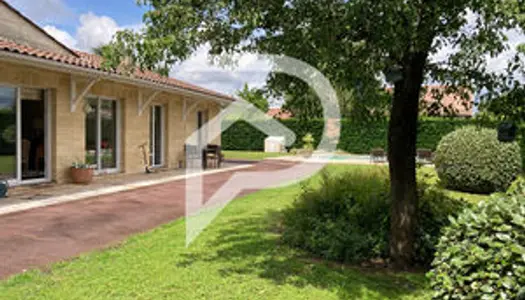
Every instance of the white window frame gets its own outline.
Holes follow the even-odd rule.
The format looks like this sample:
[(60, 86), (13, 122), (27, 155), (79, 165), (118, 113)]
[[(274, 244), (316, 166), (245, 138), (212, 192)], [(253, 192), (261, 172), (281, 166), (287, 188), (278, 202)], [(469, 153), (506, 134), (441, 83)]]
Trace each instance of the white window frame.
[[(116, 99), (108, 97), (93, 95), (86, 95), (85, 100), (93, 99), (97, 100), (97, 114), (96, 118), (97, 122), (97, 126), (96, 133), (97, 131), (96, 144), (96, 152), (97, 156), (96, 160), (96, 167), (94, 170), (94, 174), (97, 175), (112, 174), (119, 173), (121, 169), (120, 167), (121, 163), (120, 164), (121, 138), (121, 109), (120, 102)], [(116, 158), (116, 167), (112, 168), (102, 169), (101, 152), (101, 108), (101, 104), (103, 100), (112, 101), (116, 103), (116, 144), (115, 142), (116, 148), (114, 150)], [(86, 135), (86, 132), (83, 133)]]
[[(151, 105), (150, 112), (150, 144), (152, 149), (150, 149), (150, 167), (157, 168), (165, 166), (165, 110), (164, 105), (154, 104), (156, 105)], [(155, 141), (154, 141), (156, 133), (155, 128), (155, 121), (156, 121), (154, 112), (155, 108), (160, 108), (160, 114), (161, 118), (160, 123), (161, 133), (160, 131), (161, 141), (161, 151), (160, 164), (155, 164), (155, 159), (156, 159), (155, 155), (156, 151), (155, 145)]]

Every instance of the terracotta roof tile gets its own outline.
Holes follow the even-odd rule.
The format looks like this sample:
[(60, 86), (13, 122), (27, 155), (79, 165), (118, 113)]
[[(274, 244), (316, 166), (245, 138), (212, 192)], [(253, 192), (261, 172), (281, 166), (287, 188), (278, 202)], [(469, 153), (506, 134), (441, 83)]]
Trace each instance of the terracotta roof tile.
[[(78, 56), (70, 55), (65, 55), (45, 50), (37, 49), (24, 45), (19, 44), (2, 38), (0, 38), (0, 51), (4, 51), (44, 59), (49, 60), (68, 65), (103, 71), (101, 64), (102, 64), (102, 58), (96, 55), (79, 51), (73, 51)], [(173, 78), (162, 76), (156, 73), (149, 71), (136, 70), (132, 76), (132, 77), (150, 82), (164, 84), (170, 86), (204, 94), (225, 99), (231, 101), (236, 101), (233, 97), (207, 89), (185, 82)], [(120, 72), (121, 76), (130, 76)]]
[(279, 119), (283, 119), (283, 120), (292, 118), (293, 116), (291, 112), (284, 110), (283, 110), (280, 108), (271, 108), (267, 111), (267, 115), (270, 117), (276, 118)]
[[(426, 91), (421, 100), (420, 109), (427, 114), (435, 116), (446, 116), (450, 115), (464, 117), (472, 117), (473, 115), (474, 94), (469, 90), (465, 89), (461, 90), (468, 96), (468, 100), (461, 97), (461, 93), (446, 93), (447, 86), (441, 85), (425, 85)], [(436, 98), (434, 93), (443, 93), (442, 97), (439, 101)], [(387, 93), (393, 93), (393, 88), (389, 87), (385, 89)]]

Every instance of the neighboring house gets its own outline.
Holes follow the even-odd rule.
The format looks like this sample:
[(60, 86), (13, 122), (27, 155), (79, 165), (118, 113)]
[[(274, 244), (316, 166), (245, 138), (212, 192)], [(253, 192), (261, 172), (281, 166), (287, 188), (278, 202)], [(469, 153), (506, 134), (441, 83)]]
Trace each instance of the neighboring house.
[[(450, 116), (468, 118), (473, 116), (474, 96), (472, 92), (466, 89), (462, 91), (466, 95), (462, 95), (459, 93), (446, 93), (447, 86), (435, 85), (429, 85), (425, 87), (425, 91), (420, 103), (420, 113), (424, 115), (433, 116)], [(393, 88), (386, 88), (387, 93), (393, 93)], [(440, 93), (442, 98), (439, 100)]]
[[(458, 93), (451, 93), (449, 94), (445, 93), (447, 86), (427, 86), (425, 94), (422, 99), (420, 109), (423, 114), (433, 116), (451, 116), (468, 118), (473, 116), (474, 94), (468, 90), (462, 91), (466, 95), (462, 95)], [(436, 96), (437, 94), (443, 94), (439, 102)]]
[(270, 108), (267, 113), (267, 116), (278, 119), (282, 119), (283, 120), (292, 118), (293, 116), (291, 112), (283, 110), (280, 108)]
[[(54, 181), (60, 183), (69, 181), (69, 169), (73, 162), (87, 162), (93, 166), (98, 174), (117, 173), (129, 174), (144, 171), (142, 146), (149, 151), (151, 165), (158, 167), (179, 168), (184, 160), (184, 144), (187, 137), (199, 126), (219, 113), (220, 109), (235, 100), (231, 97), (171, 78), (161, 76), (153, 72), (137, 71), (132, 75), (115, 72), (104, 72), (101, 68), (101, 58), (91, 54), (75, 51), (63, 45), (5, 2), (0, 1), (0, 179), (8, 179), (11, 183), (20, 184)], [(220, 145), (220, 136), (213, 142)]]

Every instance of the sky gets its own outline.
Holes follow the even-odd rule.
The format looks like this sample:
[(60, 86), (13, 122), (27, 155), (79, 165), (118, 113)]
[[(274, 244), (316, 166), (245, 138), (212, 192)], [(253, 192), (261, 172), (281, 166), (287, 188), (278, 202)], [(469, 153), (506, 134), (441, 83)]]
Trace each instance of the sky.
[[(90, 52), (93, 48), (109, 42), (114, 33), (123, 28), (137, 29), (142, 26), (142, 17), (146, 9), (137, 5), (135, 0), (5, 0), (10, 4), (34, 21), (50, 34), (69, 47), (80, 50)], [(268, 63), (258, 60), (255, 55), (247, 54), (240, 56), (235, 69), (224, 69), (210, 64), (207, 52), (208, 48), (204, 46), (197, 50), (191, 58), (173, 68), (170, 75), (178, 79), (186, 81), (211, 89), (228, 94), (233, 94), (246, 83), (251, 87), (262, 87), (270, 68)], [(490, 59), (488, 65), (490, 70), (497, 71), (502, 70), (506, 65), (506, 61), (514, 56), (515, 50), (510, 50), (497, 57)], [(515, 31), (508, 32), (510, 46), (513, 49), (521, 43), (525, 43), (525, 34)], [(446, 58), (455, 49), (445, 48), (431, 59), (439, 61)], [(474, 20), (475, 16), (470, 16)]]

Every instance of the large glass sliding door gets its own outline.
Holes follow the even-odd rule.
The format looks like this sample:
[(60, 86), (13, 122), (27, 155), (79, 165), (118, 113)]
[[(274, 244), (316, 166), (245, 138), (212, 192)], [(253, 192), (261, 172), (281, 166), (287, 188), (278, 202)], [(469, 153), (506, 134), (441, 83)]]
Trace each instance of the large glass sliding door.
[(37, 182), (49, 180), (50, 156), (48, 118), (48, 107), (45, 90), (32, 88), (19, 88), (0, 86), (0, 179), (9, 180), (12, 184)]
[(118, 152), (119, 148), (118, 139), (118, 105), (117, 101), (97, 97), (87, 98), (85, 107), (86, 119), (85, 118), (86, 126), (86, 159), (86, 163), (92, 165), (96, 170), (106, 172), (114, 172), (118, 171)]
[(3, 87), (0, 86), (0, 180), (17, 180), (17, 97), (17, 89), (13, 88)]
[(46, 132), (45, 128), (46, 114), (45, 95), (44, 90), (27, 88), (21, 89), (21, 106), (20, 110), (21, 126), (21, 144), (22, 152), (21, 156), (22, 168), (21, 172), (22, 176), (22, 180), (43, 179), (46, 177)]

